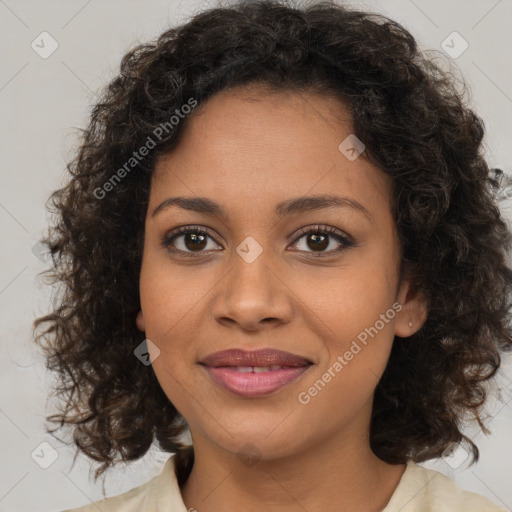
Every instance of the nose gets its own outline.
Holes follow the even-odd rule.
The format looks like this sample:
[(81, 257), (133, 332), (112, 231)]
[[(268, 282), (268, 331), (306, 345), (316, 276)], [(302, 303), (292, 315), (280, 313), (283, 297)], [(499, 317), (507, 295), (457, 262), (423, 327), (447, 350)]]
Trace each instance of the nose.
[(290, 284), (285, 282), (276, 265), (271, 261), (272, 256), (264, 251), (259, 257), (250, 263), (236, 253), (230, 259), (230, 267), (217, 289), (217, 293), (213, 296), (211, 309), (215, 320), (227, 326), (237, 326), (246, 331), (257, 331), (271, 324), (277, 325), (289, 323), (293, 315), (293, 293), (290, 288)]

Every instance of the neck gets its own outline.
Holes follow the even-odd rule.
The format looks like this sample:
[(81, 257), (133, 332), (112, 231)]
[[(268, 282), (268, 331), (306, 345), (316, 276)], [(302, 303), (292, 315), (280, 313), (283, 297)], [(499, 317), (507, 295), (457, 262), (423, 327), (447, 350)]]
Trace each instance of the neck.
[(354, 433), (343, 438), (315, 444), (300, 452), (276, 459), (264, 457), (258, 460), (244, 460), (235, 454), (221, 449), (201, 436), (193, 436), (195, 459), (191, 473), (181, 487), (182, 498), (188, 510), (195, 509), (200, 512), (243, 510), (253, 512), (269, 509), (278, 512), (317, 510), (347, 512), (355, 510), (367, 512), (380, 512), (389, 501), (405, 469), (405, 465), (390, 465), (381, 460), (371, 451), (366, 436)]

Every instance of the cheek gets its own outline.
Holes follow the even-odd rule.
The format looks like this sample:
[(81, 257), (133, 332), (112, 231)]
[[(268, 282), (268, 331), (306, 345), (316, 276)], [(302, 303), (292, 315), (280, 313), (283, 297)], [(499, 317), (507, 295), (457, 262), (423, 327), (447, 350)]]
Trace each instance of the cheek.
[(142, 268), (140, 282), (140, 294), (145, 326), (145, 336), (158, 347), (159, 352), (158, 357), (152, 360), (153, 370), (162, 389), (168, 398), (182, 415), (189, 414), (189, 401), (186, 383), (187, 373), (183, 363), (194, 357), (193, 351), (194, 345), (188, 342), (196, 327), (193, 323), (194, 313), (193, 306), (202, 300), (198, 290), (192, 286), (185, 279), (181, 279), (177, 276), (170, 277), (161, 266), (148, 264)]
[[(361, 258), (358, 263), (344, 266), (337, 269), (330, 268), (312, 271), (303, 274), (293, 282), (293, 291), (304, 305), (304, 314), (308, 316), (308, 323), (317, 323), (320, 330), (316, 332), (321, 337), (326, 336), (333, 343), (338, 343), (342, 349), (348, 340), (356, 337), (360, 333), (373, 326), (378, 321), (378, 328), (387, 334), (392, 330), (392, 322), (395, 315), (394, 310), (390, 311), (386, 318), (386, 313), (392, 306), (395, 299), (394, 281), (392, 270), (382, 265), (373, 265), (365, 258)], [(386, 323), (382, 326), (381, 315), (385, 315)]]
[(189, 335), (196, 318), (195, 311), (203, 305), (213, 284), (211, 277), (207, 272), (202, 272), (197, 268), (172, 266), (164, 257), (154, 258), (148, 257), (143, 263), (140, 276), (140, 299), (148, 338), (153, 337), (155, 342), (163, 343), (169, 339), (181, 340), (177, 333), (186, 328)]
[(143, 262), (140, 277), (140, 297), (144, 320), (146, 337), (156, 345), (160, 352), (157, 358), (152, 363), (155, 374), (163, 390), (180, 412), (187, 411), (190, 406), (188, 397), (192, 390), (190, 380), (196, 376), (189, 374), (199, 354), (197, 345), (193, 342), (200, 336), (202, 325), (206, 320), (207, 309), (206, 303), (219, 278), (212, 275), (211, 270), (200, 271), (199, 267), (173, 266), (163, 257), (149, 254)]
[[(356, 405), (360, 403), (372, 393), (386, 366), (394, 338), (394, 324), (397, 311), (401, 306), (395, 303), (393, 266), (372, 265), (372, 260), (362, 258), (357, 264), (348, 265), (334, 274), (331, 269), (322, 276), (318, 273), (313, 277), (309, 276), (298, 281), (295, 290), (302, 298), (306, 306), (304, 310), (309, 325), (323, 341), (320, 367), (318, 374), (307, 383), (312, 386), (320, 378), (331, 391), (324, 394), (322, 382), (316, 386), (324, 397), (318, 401), (328, 404), (331, 399), (345, 406)], [(382, 262), (382, 259), (374, 258), (373, 261)]]

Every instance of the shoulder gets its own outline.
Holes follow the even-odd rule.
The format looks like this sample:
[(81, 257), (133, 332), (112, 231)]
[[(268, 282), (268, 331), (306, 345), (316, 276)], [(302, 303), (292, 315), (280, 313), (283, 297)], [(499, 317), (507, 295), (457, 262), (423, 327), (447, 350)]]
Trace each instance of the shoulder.
[(391, 499), (383, 512), (505, 512), (500, 507), (481, 495), (461, 489), (449, 478), (440, 472), (422, 467), (409, 460), (405, 471)]
[(154, 512), (161, 511), (186, 512), (181, 496), (175, 473), (174, 462), (174, 458), (172, 455), (166, 463), (161, 473), (147, 482), (124, 493), (101, 500), (78, 508), (68, 509), (62, 512), (98, 512), (99, 509), (103, 512), (139, 512), (143, 511)]

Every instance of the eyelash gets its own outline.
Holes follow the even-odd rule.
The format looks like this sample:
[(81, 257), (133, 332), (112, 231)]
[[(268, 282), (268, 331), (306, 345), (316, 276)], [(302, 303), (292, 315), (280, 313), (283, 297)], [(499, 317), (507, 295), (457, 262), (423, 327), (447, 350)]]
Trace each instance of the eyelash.
[[(328, 235), (336, 239), (342, 246), (338, 249), (319, 253), (311, 252), (315, 258), (327, 257), (339, 253), (348, 248), (355, 246), (355, 243), (349, 238), (339, 233), (337, 229), (329, 226), (324, 226), (316, 225), (301, 229), (297, 234), (293, 243), (294, 244), (306, 235), (311, 233), (323, 235)], [(162, 246), (172, 253), (178, 253), (186, 257), (198, 258), (204, 256), (205, 253), (199, 252), (196, 253), (183, 251), (172, 247), (172, 243), (180, 236), (184, 234), (189, 234), (208, 235), (216, 244), (220, 245), (211, 234), (210, 230), (196, 226), (184, 226), (171, 231), (163, 236), (162, 241)]]

